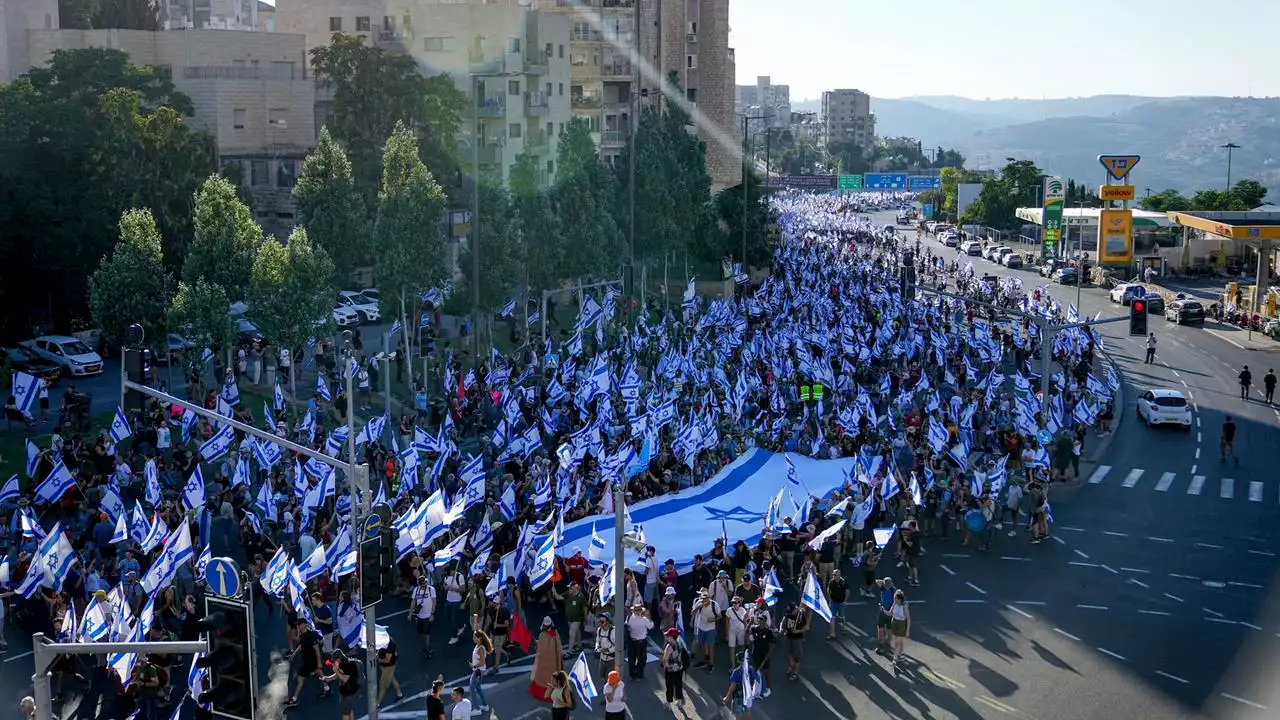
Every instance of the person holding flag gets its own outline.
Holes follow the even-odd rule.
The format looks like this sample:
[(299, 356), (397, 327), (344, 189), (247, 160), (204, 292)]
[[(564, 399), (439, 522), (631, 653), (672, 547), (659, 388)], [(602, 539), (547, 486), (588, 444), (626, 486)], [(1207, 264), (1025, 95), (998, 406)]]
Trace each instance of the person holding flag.
[(759, 689), (762, 685), (762, 679), (759, 673), (750, 666), (748, 651), (744, 651), (739, 655), (741, 663), (731, 674), (729, 686), (723, 699), (724, 705), (728, 707), (736, 720), (749, 720), (755, 699), (761, 697)]

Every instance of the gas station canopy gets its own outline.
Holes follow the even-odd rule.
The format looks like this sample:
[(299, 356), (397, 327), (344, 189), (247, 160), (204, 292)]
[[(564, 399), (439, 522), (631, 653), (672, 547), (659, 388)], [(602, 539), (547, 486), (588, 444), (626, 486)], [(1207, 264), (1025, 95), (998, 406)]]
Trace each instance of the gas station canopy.
[(1253, 240), (1280, 240), (1280, 212), (1234, 211), (1202, 212), (1169, 212), (1168, 217), (1175, 225), (1199, 230), (1226, 238), (1248, 241)]

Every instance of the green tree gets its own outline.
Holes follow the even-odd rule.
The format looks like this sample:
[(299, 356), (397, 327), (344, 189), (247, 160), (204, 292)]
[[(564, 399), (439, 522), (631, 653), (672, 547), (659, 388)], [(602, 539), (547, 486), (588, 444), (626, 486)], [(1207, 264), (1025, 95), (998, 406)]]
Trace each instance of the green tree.
[(1244, 179), (1239, 181), (1231, 188), (1230, 198), (1234, 210), (1238, 205), (1240, 210), (1251, 210), (1262, 205), (1267, 194), (1267, 188), (1255, 179)]
[(191, 131), (184, 118), (193, 113), (191, 101), (156, 69), (132, 65), (123, 51), (95, 49), (55, 51), (46, 63), (0, 88), (0, 300), (7, 311), (0, 317), (0, 333), (19, 334), (37, 320), (65, 328), (73, 317), (88, 315), (88, 279), (116, 243), (122, 212), (135, 207), (150, 208), (161, 236), (165, 262), (171, 270), (181, 267), (195, 189), (217, 166), (210, 136)]
[(236, 300), (243, 299), (247, 290), (255, 254), (262, 243), (262, 230), (253, 220), (250, 210), (238, 198), (235, 187), (227, 180), (218, 176), (210, 176), (196, 196), (193, 237), (186, 262), (183, 267), (183, 277), (189, 285), (202, 278), (221, 287), (228, 296)]
[[(513, 206), (513, 200), (501, 186), (490, 182), (480, 182), (481, 212), (479, 226), (479, 292), (480, 308), (495, 312), (513, 297), (518, 287), (524, 283), (526, 253), (519, 220)], [(467, 298), (472, 298), (472, 247), (465, 247), (458, 261), (463, 270), (463, 285)]]
[(333, 100), (327, 124), (333, 135), (349, 153), (357, 186), (369, 209), (375, 207), (382, 171), (383, 143), (401, 123), (416, 135), (420, 156), (434, 177), (454, 179), (457, 168), (455, 154), (457, 136), (463, 113), (467, 111), (467, 96), (455, 87), (447, 75), (425, 76), (412, 56), (367, 46), (362, 37), (334, 33), (328, 45), (313, 48), (310, 53), (317, 79), (332, 88)]
[(179, 281), (177, 292), (170, 305), (166, 316), (168, 327), (195, 343), (197, 347), (207, 348), (218, 347), (228, 350), (234, 341), (236, 331), (228, 311), (230, 300), (224, 288), (201, 278), (190, 284), (184, 281)]
[(1157, 193), (1151, 194), (1139, 201), (1139, 207), (1145, 210), (1157, 212), (1188, 211), (1193, 209), (1193, 202), (1174, 189), (1167, 189)]
[(551, 200), (560, 225), (560, 247), (565, 248), (562, 277), (598, 277), (614, 274), (625, 254), (624, 237), (615, 218), (618, 197), (614, 177), (598, 158), (585, 119), (576, 117), (566, 124), (558, 145), (557, 172)]
[(538, 186), (538, 157), (523, 152), (513, 165), (508, 182), (511, 192), (511, 208), (524, 249), (524, 271), (529, 289), (537, 291), (551, 289), (565, 279), (564, 263), (570, 249), (563, 245), (563, 232), (549, 192)]
[[(327, 334), (331, 329), (335, 289), (330, 283), (334, 273), (332, 262), (323, 248), (313, 245), (305, 229), (298, 227), (293, 230), (286, 245), (269, 236), (259, 247), (252, 268), (248, 296), (254, 320), (270, 345), (295, 351), (307, 338)], [(291, 386), (291, 394), (296, 398), (296, 388)]]
[(90, 279), (89, 296), (93, 319), (106, 336), (114, 341), (122, 341), (127, 328), (134, 323), (140, 323), (149, 342), (159, 341), (165, 334), (165, 316), (173, 291), (171, 279), (164, 266), (160, 235), (149, 209), (125, 211), (120, 221), (119, 240), (110, 258), (104, 257), (99, 268)]
[(159, 4), (145, 0), (59, 0), (59, 27), (66, 29), (119, 29), (149, 31), (157, 31), (162, 29)]
[[(716, 195), (715, 204), (719, 225), (714, 232), (706, 233), (699, 249), (698, 256), (705, 261), (718, 261), (728, 256), (741, 261), (743, 237), (743, 183), (733, 186)], [(763, 185), (763, 178), (752, 172), (748, 177), (746, 225), (746, 257), (749, 268), (767, 266), (772, 260), (776, 242), (773, 228), (776, 224), (776, 217), (766, 201), (768, 194)]]
[(355, 183), (351, 163), (342, 147), (334, 140), (327, 127), (322, 127), (314, 150), (304, 160), (302, 173), (293, 190), (300, 222), (307, 230), (307, 236), (331, 258), (336, 271), (336, 280), (343, 281), (358, 268), (372, 263), (367, 232), (368, 214)]
[(1225, 191), (1217, 190), (1202, 190), (1196, 192), (1192, 199), (1192, 208), (1197, 211), (1222, 211), (1232, 209), (1229, 195)]
[(861, 174), (871, 171), (871, 165), (866, 156), (865, 150), (852, 141), (835, 140), (827, 143), (826, 151), (835, 163), (834, 171), (844, 175)]
[(382, 188), (379, 193), (377, 215), (373, 231), (373, 251), (377, 260), (375, 271), (384, 316), (401, 317), (404, 322), (408, 300), (417, 292), (441, 285), (449, 276), (444, 235), (441, 223), (445, 207), (445, 198), (443, 192), (419, 157), (416, 136), (408, 126), (398, 123), (386, 143), (382, 163), (383, 171)]

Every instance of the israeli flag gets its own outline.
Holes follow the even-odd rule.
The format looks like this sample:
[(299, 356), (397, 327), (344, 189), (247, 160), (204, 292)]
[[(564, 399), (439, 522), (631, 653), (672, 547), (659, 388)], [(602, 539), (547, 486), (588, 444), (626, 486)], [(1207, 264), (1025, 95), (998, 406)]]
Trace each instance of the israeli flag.
[[(199, 667), (199, 661), (205, 654), (197, 652), (193, 657), (188, 676), (189, 695), (207, 712), (211, 707), (211, 703), (202, 703), (200, 699), (204, 692), (204, 685), (209, 675), (209, 669)], [(180, 702), (174, 712), (180, 712), (181, 708)]]
[(109, 434), (113, 442), (118, 444), (132, 435), (131, 427), (122, 409), (118, 406), (109, 430)]
[(268, 521), (275, 521), (277, 518), (277, 509), (273, 492), (272, 492), (270, 479), (263, 482), (258, 495), (255, 500), (255, 507), (259, 508)]
[(46, 577), (42, 562), (33, 562), (29, 567), (23, 581), (15, 591), (23, 597), (29, 599), (36, 593), (45, 581)]
[(276, 424), (276, 420), (270, 406), (269, 406), (265, 400), (263, 404), (263, 410), (265, 423), (267, 431), (274, 431)]
[(121, 514), (117, 520), (113, 536), (110, 541), (110, 544), (117, 544), (121, 542), (125, 542), (129, 540), (129, 536), (128, 527), (126, 523), (126, 514)]
[(595, 524), (593, 522), (590, 544), (588, 551), (588, 557), (590, 561), (598, 562), (602, 552), (606, 546), (605, 540), (597, 532)]
[(203, 548), (195, 564), (195, 569), (198, 577), (207, 579), (207, 569), (212, 559), (211, 548), (207, 543)]
[(326, 402), (331, 402), (332, 400), (331, 394), (323, 373), (317, 375), (317, 383), (316, 392), (318, 396)]
[[(493, 545), (493, 534), (488, 512), (486, 511), (485, 515), (477, 525), (470, 535), (469, 542), (472, 552), (479, 560), (481, 555), (487, 555), (487, 551), (491, 549)], [(483, 560), (480, 560), (480, 567), (483, 568)]]
[(558, 540), (554, 532), (545, 537), (537, 552), (533, 567), (527, 573), (530, 588), (537, 589), (552, 579), (555, 569), (555, 552)]
[(27, 478), (34, 478), (38, 465), (40, 454), (39, 448), (29, 440), (26, 440), (26, 460), (25, 469)]
[(96, 596), (91, 598), (80, 621), (78, 632), (82, 641), (93, 642), (101, 642), (107, 639), (109, 632), (109, 624), (106, 613)]
[(742, 691), (743, 695), (743, 703), (746, 708), (753, 708), (754, 701), (759, 691), (755, 678), (755, 674), (752, 670), (749, 661), (749, 650), (744, 652), (741, 670), (743, 681)]
[(515, 495), (514, 482), (506, 487), (499, 500), (498, 507), (506, 522), (510, 522), (514, 520), (516, 515), (515, 504), (516, 500)]
[(811, 570), (806, 579), (802, 596), (802, 603), (830, 624), (833, 620), (833, 616), (824, 593), (818, 583), (814, 574)]
[(466, 547), (468, 535), (464, 534), (460, 534), (444, 548), (434, 554), (434, 567), (441, 568), (461, 556)]
[(108, 485), (103, 488), (101, 501), (99, 505), (102, 511), (106, 513), (111, 519), (115, 520), (123, 518), (126, 513), (125, 506), (120, 494), (113, 485)]
[(58, 524), (40, 545), (41, 562), (44, 566), (45, 584), (51, 584), (55, 591), (61, 592), (62, 584), (69, 570), (77, 558), (74, 549)]
[(584, 651), (580, 653), (569, 674), (570, 683), (581, 698), (584, 705), (590, 707), (591, 703), (598, 695)]
[(790, 483), (798, 487), (800, 486), (800, 481), (797, 475), (796, 469), (790, 457), (791, 456), (784, 456), (785, 463), (787, 468), (787, 478)]
[(57, 503), (69, 489), (75, 485), (75, 479), (60, 458), (46, 479), (36, 488), (35, 495), (37, 502), (42, 501), (47, 504)]
[(144, 553), (148, 554), (163, 542), (169, 531), (169, 529), (165, 522), (159, 519), (154, 513), (150, 520), (147, 530), (147, 534), (140, 543)]
[(240, 396), (237, 383), (233, 378), (232, 382), (225, 383), (220, 394), (220, 398), (230, 406), (234, 407), (239, 404)]
[(19, 495), (19, 476), (15, 473), (4, 485), (0, 490), (0, 503), (17, 499)]
[(38, 390), (41, 381), (35, 376), (19, 371), (14, 371), (12, 378), (12, 393), (15, 399), (15, 403), (19, 411), (28, 418), (32, 417), (31, 410), (39, 394)]
[(315, 550), (298, 567), (298, 571), (304, 580), (310, 581), (321, 575), (329, 570), (328, 564), (326, 560), (326, 550), (323, 543), (317, 543)]
[(158, 471), (156, 463), (154, 459), (148, 459), (144, 466), (145, 490), (145, 501), (153, 507), (158, 507), (161, 502), (162, 496), (158, 478)]
[(228, 424), (222, 427), (216, 434), (200, 445), (199, 452), (206, 462), (214, 462), (229, 452), (234, 440), (234, 432), (232, 427)]
[(187, 480), (183, 490), (182, 505), (189, 512), (194, 510), (195, 508), (203, 506), (206, 500), (205, 489), (205, 483), (200, 465), (197, 464), (195, 470)]
[(334, 570), (335, 577), (341, 578), (356, 572), (358, 560), (358, 551), (352, 550), (343, 556)]

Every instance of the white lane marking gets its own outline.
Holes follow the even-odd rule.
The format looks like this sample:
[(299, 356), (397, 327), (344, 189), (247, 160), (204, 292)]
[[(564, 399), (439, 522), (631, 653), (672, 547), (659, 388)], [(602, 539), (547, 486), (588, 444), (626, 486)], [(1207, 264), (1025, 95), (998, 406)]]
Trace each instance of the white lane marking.
[(1174, 675), (1157, 670), (1155, 672), (1156, 674), (1183, 684), (1190, 684), (1189, 681)]
[(1149, 574), (1149, 571), (1145, 569), (1124, 567), (1121, 567), (1120, 570), (1126, 572), (1136, 573), (1141, 574)]
[(1203, 442), (1202, 441), (1202, 433), (1198, 431), (1197, 434), (1197, 443)]
[(972, 589), (982, 595), (987, 595), (986, 591), (982, 590), (982, 589), (971, 582), (966, 582), (965, 584)]
[(1202, 491), (1205, 480), (1205, 476), (1199, 475), (1194, 475), (1188, 488), (1187, 494), (1192, 495), (1200, 495)]
[(1029, 619), (1035, 619), (1032, 615), (1012, 605), (1006, 605), (1007, 609), (1011, 610)]
[(1260, 589), (1264, 586), (1258, 584), (1242, 582), (1229, 582), (1226, 584), (1230, 586), (1250, 588), (1255, 589)]
[(1022, 605), (1043, 606), (1047, 604), (1043, 601), (1015, 601), (1014, 604), (1018, 605)]
[(1202, 425), (1201, 420), (1198, 416), (1196, 420), (1197, 424), (1197, 428), (1201, 427)]
[(943, 564), (940, 564), (939, 567), (950, 576), (955, 576), (956, 573), (947, 566)]
[(1175, 376), (1176, 377), (1180, 378), (1181, 377), (1177, 370), (1173, 370), (1172, 371)]
[(1197, 447), (1195, 451), (1195, 459), (1199, 461), (1201, 453), (1201, 448)]
[(1225, 499), (1232, 499), (1234, 496), (1234, 490), (1235, 480), (1232, 478), (1221, 478), (1220, 498)]
[(1104, 531), (1103, 534), (1114, 537), (1130, 537), (1127, 533), (1118, 532), (1114, 531)]
[(1180, 603), (1185, 601), (1181, 598), (1168, 593), (1164, 593), (1164, 596), (1169, 598)]
[(1275, 553), (1269, 551), (1259, 550), (1255, 550), (1251, 549), (1247, 551), (1250, 554), (1268, 557), (1275, 557)]
[(1122, 661), (1126, 661), (1125, 657), (1116, 653), (1101, 647), (1095, 648), (1100, 652), (1101, 652), (1118, 660)]
[(1193, 475), (1196, 473), (1198, 466), (1194, 464), (1193, 464), (1191, 468), (1191, 474)]
[(1128, 582), (1139, 586), (1148, 590), (1150, 586), (1134, 578), (1129, 578)]
[(1252, 629), (1256, 631), (1260, 631), (1263, 629), (1259, 626), (1251, 623), (1240, 621), (1239, 624)]
[(1157, 536), (1149, 536), (1148, 539), (1153, 541), (1167, 543), (1171, 543), (1175, 541), (1170, 538), (1161, 537)]
[(1100, 465), (1091, 475), (1088, 481), (1089, 484), (1100, 484), (1112, 468), (1112, 466), (1106, 465)]
[(958, 599), (954, 601), (959, 604), (980, 604), (985, 603), (985, 600), (981, 599)]
[(1087, 554), (1077, 549), (1073, 550), (1078, 556), (1087, 560), (1089, 557)]
[(1203, 611), (1218, 618), (1222, 618), (1223, 614), (1208, 608), (1202, 607)]
[(1110, 567), (1104, 564), (1103, 563), (1100, 567), (1112, 573), (1113, 574), (1118, 574), (1118, 572)]
[(1001, 556), (1002, 560), (1010, 561), (1014, 561), (1031, 562), (1031, 558), (1026, 557), (1008, 556)]
[(1263, 483), (1260, 481), (1250, 481), (1248, 491), (1248, 500), (1251, 502), (1261, 502), (1263, 494)]
[(1221, 696), (1227, 699), (1261, 710), (1267, 710), (1266, 706), (1260, 704), (1243, 698), (1226, 693), (1220, 693)]
[(1156, 492), (1166, 492), (1172, 484), (1176, 474), (1172, 472), (1164, 472), (1161, 476), (1155, 488)]
[(1199, 542), (1195, 543), (1196, 548), (1197, 547), (1208, 549), (1222, 550), (1224, 547), (1220, 545), (1207, 543), (1200, 543)]
[(1056, 529), (1062, 531), (1081, 532), (1085, 532), (1085, 529), (1073, 526), (1057, 526)]
[(1195, 581), (1199, 581), (1201, 579), (1198, 577), (1175, 573), (1169, 573), (1169, 577), (1175, 578)]
[(967, 558), (972, 556), (969, 554), (955, 553), (946, 553), (942, 554), (942, 558)]
[(1109, 608), (1105, 606), (1082, 604), (1078, 604), (1077, 607), (1081, 609), (1085, 609), (1105, 611)]
[(1066, 545), (1066, 542), (1062, 538), (1055, 535), (1050, 537), (1061, 545)]
[(33, 650), (20, 654), (8, 656), (5, 657), (3, 662), (8, 663), (28, 657), (34, 654)]
[(1078, 642), (1081, 642), (1080, 638), (1069, 633), (1059, 628), (1054, 627), (1054, 631), (1065, 637)]
[(1205, 617), (1204, 619), (1207, 621), (1221, 624), (1232, 625), (1237, 625), (1236, 621), (1217, 617)]
[(1159, 616), (1171, 616), (1172, 614), (1168, 612), (1155, 610), (1145, 610), (1141, 609), (1137, 611), (1139, 614)]
[(1122, 483), (1122, 487), (1131, 488), (1135, 486), (1144, 473), (1144, 469), (1133, 469), (1128, 474)]
[(1095, 568), (1100, 567), (1098, 564), (1090, 562), (1069, 561), (1068, 565), (1083, 567), (1091, 567)]
[(409, 610), (407, 607), (406, 609), (399, 611), (392, 612), (386, 615), (379, 615), (376, 617), (380, 620), (383, 620), (408, 614)]

